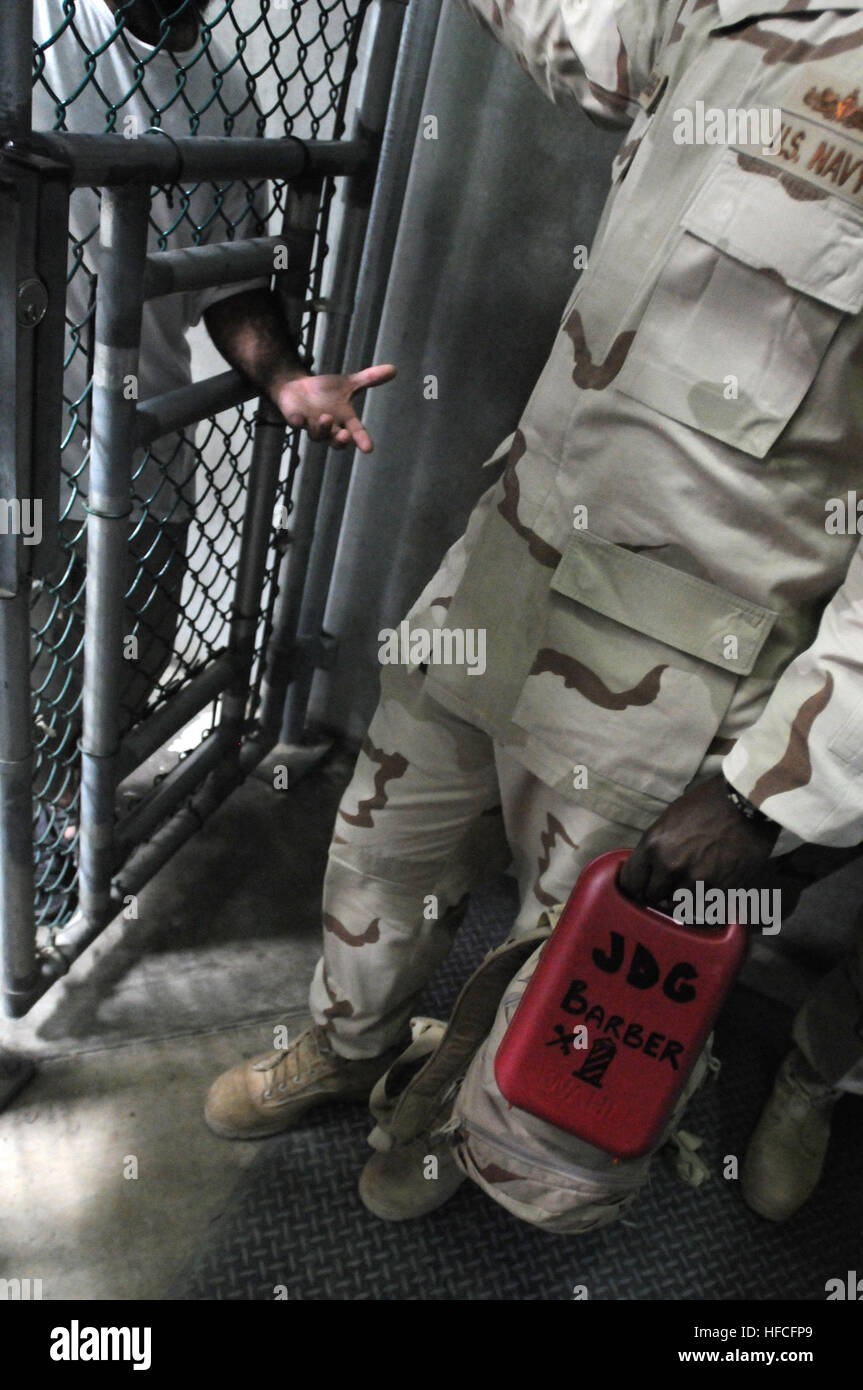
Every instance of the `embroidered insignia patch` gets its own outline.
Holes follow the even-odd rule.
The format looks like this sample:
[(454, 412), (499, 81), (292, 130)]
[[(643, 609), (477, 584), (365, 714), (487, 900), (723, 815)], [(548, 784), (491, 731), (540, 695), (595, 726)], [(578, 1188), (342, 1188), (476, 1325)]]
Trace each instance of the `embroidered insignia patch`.
[(834, 121), (849, 128), (863, 131), (863, 108), (859, 103), (859, 88), (855, 88), (849, 96), (841, 98), (829, 87), (820, 92), (813, 86), (806, 93), (803, 98), (804, 103), (827, 120)]

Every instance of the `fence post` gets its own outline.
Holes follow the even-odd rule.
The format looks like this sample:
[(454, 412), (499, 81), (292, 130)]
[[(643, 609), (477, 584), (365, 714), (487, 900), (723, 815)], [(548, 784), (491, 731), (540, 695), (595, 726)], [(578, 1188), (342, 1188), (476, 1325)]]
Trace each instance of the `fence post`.
[(87, 537), (86, 607), (84, 662), (79, 895), (81, 908), (93, 926), (112, 916), (110, 893), (114, 830), (114, 800), (118, 746), (124, 607), (131, 504), (131, 476), (137, 393), (123, 389), (129, 377), (137, 379), (150, 193), (145, 185), (131, 184), (102, 190), (99, 256), (99, 291), (96, 314), (92, 398), (92, 420)]
[(35, 948), (31, 713), (29, 683), (30, 657), (29, 589), (25, 583), (15, 597), (0, 599), (0, 655), (4, 677), (0, 683), (0, 882), (0, 939), (2, 943), (3, 988), (6, 1005), (13, 1012), (15, 995), (26, 995), (33, 983), (36, 969)]
[[(25, 994), (36, 976), (35, 944), (32, 774), (32, 737), (29, 678), (30, 668), (29, 580), (21, 574), (21, 536), (7, 533), (0, 538), (0, 752), (0, 926), (4, 1004), (14, 1013), (16, 996)], [(8, 528), (13, 502), (29, 490), (33, 331), (19, 320), (19, 269), (30, 258), (35, 232), (34, 181), (13, 179), (6, 168), (0, 172), (0, 342), (0, 398), (5, 402), (0, 423), (0, 484)], [(31, 92), (32, 4), (26, 1), (0, 6), (0, 141), (4, 145), (26, 136), (30, 127)]]
[[(302, 735), (305, 708), (318, 648), (319, 626), (305, 629), (311, 641), (299, 645), (300, 621), (319, 516), (319, 506), (329, 448), (325, 443), (306, 444), (289, 544), (279, 576), (279, 591), (263, 686), (261, 726), (278, 730), (284, 720), (283, 737), (298, 743)], [(320, 373), (340, 372), (345, 367), (345, 353), (364, 252), (378, 164), (377, 157), (367, 170), (350, 178), (345, 185), (345, 208), (332, 282), (340, 311), (329, 318), (317, 368)], [(366, 139), (376, 154), (383, 138), (405, 16), (405, 0), (380, 0), (374, 36), (352, 137)], [(288, 706), (290, 717), (285, 716), (285, 697), (289, 681)], [(345, 466), (345, 454), (338, 455), (341, 468)]]
[(32, 70), (33, 0), (5, 0), (0, 7), (0, 53), (2, 57), (0, 64), (0, 138), (4, 142), (26, 135), (30, 131), (32, 96), (31, 90)]
[[(222, 721), (232, 720), (241, 732), (249, 691), (249, 680), (259, 619), (260, 598), (267, 552), (272, 532), (281, 458), (284, 446), (286, 425), (278, 409), (268, 399), (259, 401), (250, 472), (249, 494), (243, 528), (231, 625), (230, 648), (236, 663), (237, 674), (223, 700)], [(295, 342), (300, 339), (317, 222), (320, 212), (323, 180), (318, 175), (289, 186), (283, 221), (284, 232), (300, 232), (297, 249), (290, 254), (287, 271), (277, 278), (276, 287), (280, 295), (289, 330)], [(261, 757), (278, 738), (279, 721), (260, 721)]]

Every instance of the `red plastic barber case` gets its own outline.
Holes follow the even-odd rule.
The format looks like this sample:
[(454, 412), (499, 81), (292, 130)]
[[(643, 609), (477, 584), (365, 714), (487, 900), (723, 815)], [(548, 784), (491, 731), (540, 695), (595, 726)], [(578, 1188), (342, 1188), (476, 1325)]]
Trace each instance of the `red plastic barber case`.
[(617, 874), (630, 851), (622, 850), (601, 855), (584, 869), (528, 984), (495, 1056), (495, 1077), (506, 1101), (620, 1158), (640, 1157), (655, 1147), (704, 1044), (746, 949), (746, 930), (735, 923), (719, 928), (692, 927), (626, 899), (617, 885)]

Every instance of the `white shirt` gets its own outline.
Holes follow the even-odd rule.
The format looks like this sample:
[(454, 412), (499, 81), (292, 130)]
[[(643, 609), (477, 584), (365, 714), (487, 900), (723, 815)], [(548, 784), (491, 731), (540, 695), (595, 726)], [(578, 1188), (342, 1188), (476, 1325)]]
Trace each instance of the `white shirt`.
[[(230, 57), (214, 39), (177, 55), (152, 47), (117, 27), (117, 19), (104, 0), (78, 0), (70, 21), (60, 0), (34, 0), (34, 34), (44, 65), (33, 90), (33, 130), (93, 133), (117, 132), (117, 139), (143, 134), (157, 122), (169, 135), (256, 135), (256, 114), (241, 78), (229, 67)], [(64, 485), (60, 515), (82, 517), (86, 483), (93, 275), (97, 268), (99, 201), (94, 189), (75, 189), (70, 204), (70, 280), (67, 296), (67, 362), (64, 384), (68, 413), (63, 459)], [(259, 234), (258, 218), (266, 200), (250, 185), (235, 183), (193, 185), (153, 194), (149, 250), (175, 249)], [(140, 400), (187, 385), (191, 378), (187, 332), (209, 305), (246, 287), (234, 285), (159, 298), (144, 305), (137, 394)], [(157, 442), (148, 461), (140, 451), (134, 458), (134, 512), (161, 519), (185, 520), (193, 503), (194, 451), (175, 433)]]

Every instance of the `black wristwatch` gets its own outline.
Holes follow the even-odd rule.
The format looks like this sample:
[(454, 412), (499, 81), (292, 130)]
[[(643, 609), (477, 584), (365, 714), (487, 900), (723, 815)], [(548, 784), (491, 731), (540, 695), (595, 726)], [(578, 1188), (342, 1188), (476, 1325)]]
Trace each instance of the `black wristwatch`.
[(727, 798), (744, 817), (751, 822), (759, 824), (776, 825), (774, 821), (732, 786), (723, 775), (724, 786)]

